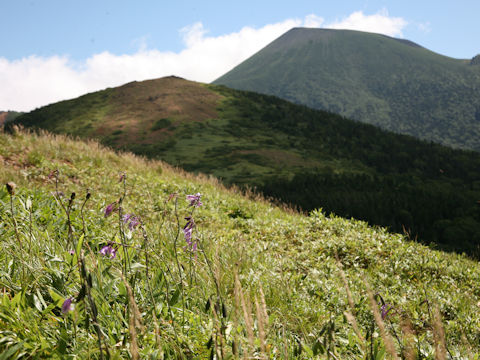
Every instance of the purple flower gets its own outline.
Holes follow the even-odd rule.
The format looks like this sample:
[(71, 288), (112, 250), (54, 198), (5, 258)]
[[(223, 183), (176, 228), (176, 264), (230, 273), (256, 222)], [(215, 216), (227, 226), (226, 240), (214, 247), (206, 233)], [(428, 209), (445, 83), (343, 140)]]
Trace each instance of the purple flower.
[(188, 221), (187, 222), (183, 229), (184, 235), (186, 241), (190, 246), (192, 243), (192, 238), (193, 228), (195, 227), (195, 223), (193, 218), (189, 216), (184, 218)]
[(69, 250), (69, 254), (72, 255), (76, 254), (75, 253), (75, 251), (73, 250)]
[(386, 320), (385, 319), (390, 311), (392, 310), (392, 308), (391, 306), (387, 304), (383, 304), (381, 307), (381, 314), (382, 320)]
[(184, 236), (186, 241), (190, 246), (192, 242), (191, 237), (192, 239), (192, 236), (193, 228), (187, 228), (183, 230), (184, 232)]
[(109, 259), (114, 259), (116, 256), (116, 249), (110, 245), (106, 245), (100, 250), (100, 254), (104, 256), (108, 256), (111, 258)]
[(133, 214), (125, 214), (123, 217), (123, 221), (126, 225), (128, 222), (128, 227), (131, 231), (132, 230), (141, 223), (140, 222), (140, 221), (138, 217), (137, 217)]
[(187, 200), (188, 201), (190, 202), (189, 206), (199, 207), (203, 205), (201, 201), (200, 202), (201, 194), (199, 193), (197, 193), (193, 195), (188, 195), (186, 196)]
[(128, 226), (130, 230), (132, 230), (137, 226), (141, 223), (140, 222), (139, 219), (135, 217), (135, 218), (131, 220)]
[(73, 298), (69, 297), (63, 303), (61, 308), (61, 312), (65, 314), (72, 310), (72, 304)]
[(193, 230), (195, 226), (195, 223), (193, 218), (189, 216), (184, 219), (188, 221), (187, 222), (183, 229), (185, 240), (187, 244), (184, 249), (186, 250), (189, 248), (194, 253), (197, 249), (197, 245), (196, 241), (193, 241), (192, 238)]
[(116, 210), (117, 208), (117, 202), (114, 202), (106, 206), (104, 213), (104, 216), (107, 217), (112, 214), (112, 212)]
[(122, 219), (124, 223), (127, 223), (132, 216), (135, 216), (132, 214), (127, 214), (123, 215)]

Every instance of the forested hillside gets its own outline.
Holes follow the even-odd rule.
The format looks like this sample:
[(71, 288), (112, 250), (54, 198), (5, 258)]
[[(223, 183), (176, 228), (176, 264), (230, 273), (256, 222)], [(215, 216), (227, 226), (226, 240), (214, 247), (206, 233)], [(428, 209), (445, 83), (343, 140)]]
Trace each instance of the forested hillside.
[(374, 225), (387, 226), (391, 231), (404, 232), (424, 243), (435, 243), (442, 248), (466, 252), (472, 256), (479, 256), (480, 229), (480, 153), (456, 150), (381, 130), (373, 126), (346, 119), (333, 113), (309, 109), (271, 96), (190, 82), (177, 78), (165, 78), (139, 83), (133, 83), (45, 107), (19, 117), (16, 123), (81, 137), (98, 139), (108, 146), (163, 160), (190, 171), (216, 175), (225, 183), (251, 187), (307, 211), (320, 207), (328, 213), (365, 220)]

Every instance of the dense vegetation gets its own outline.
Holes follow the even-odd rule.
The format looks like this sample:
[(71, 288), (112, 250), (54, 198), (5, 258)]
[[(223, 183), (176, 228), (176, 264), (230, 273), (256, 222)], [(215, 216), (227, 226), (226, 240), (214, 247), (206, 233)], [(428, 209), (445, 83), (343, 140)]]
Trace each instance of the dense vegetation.
[[(411, 237), (426, 243), (436, 243), (443, 248), (465, 252), (474, 257), (480, 256), (480, 155), (475, 152), (460, 151), (383, 131), (373, 126), (351, 121), (329, 112), (319, 111), (296, 105), (274, 97), (209, 85), (205, 86), (178, 79), (169, 78), (143, 83), (128, 84), (124, 87), (86, 95), (78, 99), (47, 106), (18, 118), (19, 123), (86, 138), (97, 137), (106, 145), (154, 158), (159, 158), (190, 171), (212, 174), (222, 179), (223, 183), (254, 187), (260, 191), (308, 211), (321, 207), (328, 213), (365, 220), (372, 224), (386, 226), (397, 232), (407, 231)], [(169, 98), (177, 88), (182, 88), (181, 99)], [(169, 103), (177, 105), (177, 110), (164, 110)], [(210, 102), (209, 107), (198, 108)], [(186, 97), (190, 102), (182, 105)]]
[(480, 151), (480, 66), (476, 65), (477, 60), (463, 60), (450, 58), (432, 52), (412, 42), (376, 34), (345, 30), (311, 29), (296, 28), (291, 30), (214, 82), (238, 89), (253, 91), (273, 95), (314, 108), (329, 110), (360, 121), (376, 125), (388, 130), (430, 140), (450, 146)]
[(448, 353), (454, 359), (477, 359), (480, 352), (479, 264), (462, 256), (433, 250), (362, 222), (342, 219), (315, 211), (306, 216), (272, 206), (260, 198), (248, 198), (233, 190), (226, 190), (215, 180), (174, 171), (164, 163), (137, 158), (129, 154), (118, 155), (94, 143), (74, 142), (60, 136), (36, 135), (15, 131), (12, 135), (0, 134), (0, 183), (8, 185), (0, 187), (0, 355), (2, 359), (48, 358), (53, 359), (144, 359), (226, 359), (230, 358), (327, 359), (445, 359)]

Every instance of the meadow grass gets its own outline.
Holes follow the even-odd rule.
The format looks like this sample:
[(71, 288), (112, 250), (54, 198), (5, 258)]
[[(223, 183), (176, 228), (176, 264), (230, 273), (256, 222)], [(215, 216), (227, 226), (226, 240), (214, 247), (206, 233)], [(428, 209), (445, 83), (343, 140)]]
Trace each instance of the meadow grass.
[(226, 359), (395, 359), (477, 359), (480, 351), (480, 266), (463, 256), (436, 251), (362, 222), (324, 215), (319, 209), (307, 215), (271, 203), (252, 192), (246, 194), (235, 188), (226, 189), (215, 178), (192, 175), (158, 161), (147, 160), (128, 153), (117, 154), (93, 142), (79, 142), (66, 137), (17, 131), (12, 135), (0, 134), (0, 182), (13, 184), (0, 188), (0, 359), (56, 358), (67, 359), (199, 359), (203, 358)]

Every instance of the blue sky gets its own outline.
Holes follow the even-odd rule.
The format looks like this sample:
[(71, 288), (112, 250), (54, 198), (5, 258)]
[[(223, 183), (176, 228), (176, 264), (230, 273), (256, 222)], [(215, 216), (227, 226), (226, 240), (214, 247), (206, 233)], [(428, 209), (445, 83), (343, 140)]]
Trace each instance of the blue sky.
[(136, 0), (0, 0), (0, 100), (0, 110), (9, 109), (27, 111), (39, 106), (110, 86), (117, 86), (129, 81), (153, 78), (173, 74), (197, 81), (210, 82), (247, 58), (293, 26), (346, 28), (383, 33), (392, 36), (406, 38), (441, 54), (457, 58), (470, 58), (480, 52), (480, 28), (478, 24), (480, 0), (439, 1), (421, 0), (388, 1), (370, 0), (361, 1), (303, 0), (285, 2), (277, 1), (236, 1)]

